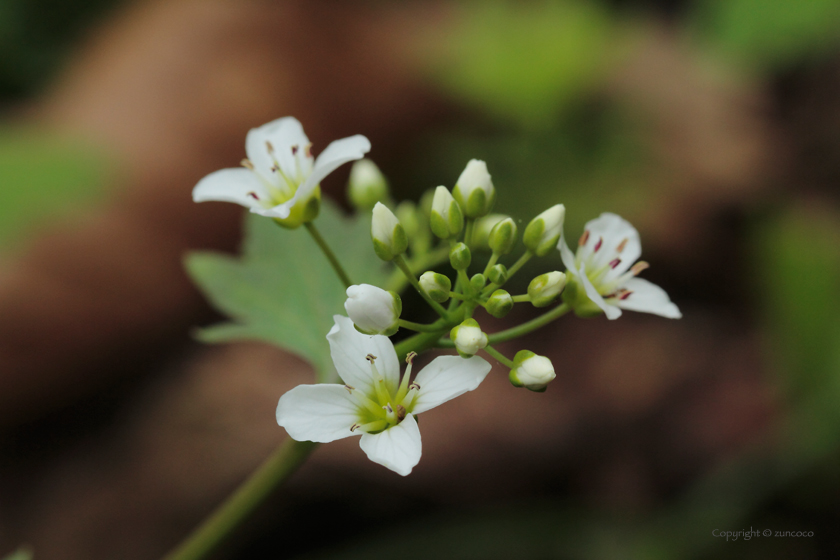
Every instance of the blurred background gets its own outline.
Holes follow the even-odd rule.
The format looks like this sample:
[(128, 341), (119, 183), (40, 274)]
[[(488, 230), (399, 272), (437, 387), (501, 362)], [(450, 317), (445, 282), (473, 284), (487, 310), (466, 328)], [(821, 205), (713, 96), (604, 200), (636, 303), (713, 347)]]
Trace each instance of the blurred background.
[[(451, 187), (469, 158), (486, 159), (499, 195), (496, 209), (526, 221), (553, 203), (564, 202), (570, 239), (603, 210), (622, 214), (641, 230), (648, 278), (664, 287), (685, 315), (679, 322), (628, 312), (620, 320), (564, 318), (527, 341), (529, 349), (552, 358), (559, 376), (544, 395), (513, 389), (498, 365), (480, 389), (423, 417), (424, 457), (408, 479), (368, 462), (353, 439), (322, 446), (280, 492), (220, 550), (217, 558), (364, 559), (394, 554), (405, 559), (827, 559), (840, 557), (840, 3), (834, 0), (603, 0), (450, 2), (1, 0), (0, 13), (0, 556), (26, 543), (40, 560), (152, 559), (172, 548), (285, 438), (273, 417), (278, 396), (313, 376), (304, 361), (256, 341), (207, 347), (193, 340), (192, 329), (221, 320), (183, 272), (182, 257), (197, 248), (236, 253), (244, 213), (232, 204), (192, 204), (190, 190), (207, 173), (240, 162), (246, 130), (287, 114), (300, 118), (317, 151), (333, 139), (361, 132), (372, 139), (372, 157), (389, 177), (396, 199), (414, 198), (440, 183)], [(724, 540), (713, 533), (749, 530), (804, 531), (814, 536)], [(342, 205), (346, 167), (323, 184)]]

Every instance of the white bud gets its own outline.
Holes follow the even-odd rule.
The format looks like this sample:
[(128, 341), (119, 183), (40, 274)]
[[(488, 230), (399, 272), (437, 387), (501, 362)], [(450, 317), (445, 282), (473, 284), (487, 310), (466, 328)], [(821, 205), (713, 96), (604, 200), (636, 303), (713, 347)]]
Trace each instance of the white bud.
[(345, 308), (350, 318), (353, 322), (357, 330), (365, 334), (375, 335), (379, 334), (389, 336), (395, 333), (398, 329), (398, 322), (402, 308), (401, 300), (397, 294), (368, 284), (348, 286), (346, 293), (348, 297), (345, 303)]
[(385, 178), (375, 163), (368, 159), (361, 159), (354, 163), (350, 173), (348, 188), (348, 197), (355, 208), (369, 210), (378, 202), (384, 201), (388, 194), (388, 186)]
[(404, 229), (397, 218), (386, 206), (381, 203), (377, 202), (372, 211), (371, 234), (376, 254), (383, 260), (388, 261), (405, 252), (408, 244), (406, 235)]
[(556, 376), (553, 366), (550, 360), (544, 356), (540, 356), (528, 350), (520, 350), (513, 359), (514, 367), (510, 372), (509, 377), (512, 384), (518, 387), (524, 387), (530, 390), (538, 392), (545, 391), (546, 387)]
[(419, 281), (420, 286), (431, 299), (439, 303), (447, 301), (450, 297), (451, 281), (447, 276), (431, 271), (427, 271), (420, 276)]
[(528, 224), (523, 235), (523, 242), (528, 249), (538, 256), (543, 256), (555, 248), (560, 238), (562, 232), (565, 215), (565, 206), (560, 204), (553, 206), (536, 217)]
[(466, 216), (470, 218), (475, 218), (483, 216), (489, 213), (495, 201), (495, 190), (485, 162), (480, 160), (471, 159), (457, 181), (452, 194), (458, 202)]
[(453, 328), (450, 333), (450, 337), (453, 341), (458, 352), (462, 357), (467, 358), (471, 357), (481, 349), (487, 346), (488, 342), (488, 338), (486, 334), (482, 332), (480, 327), (476, 320), (470, 318), (465, 320), (459, 325)]
[(462, 210), (449, 191), (444, 186), (438, 186), (435, 191), (430, 216), (430, 227), (433, 233), (438, 237), (442, 239), (448, 239), (459, 234), (463, 226), (463, 215)]
[(555, 271), (539, 275), (530, 282), (527, 292), (530, 298), (531, 303), (536, 307), (544, 307), (552, 303), (563, 290), (566, 284), (566, 275), (562, 272)]

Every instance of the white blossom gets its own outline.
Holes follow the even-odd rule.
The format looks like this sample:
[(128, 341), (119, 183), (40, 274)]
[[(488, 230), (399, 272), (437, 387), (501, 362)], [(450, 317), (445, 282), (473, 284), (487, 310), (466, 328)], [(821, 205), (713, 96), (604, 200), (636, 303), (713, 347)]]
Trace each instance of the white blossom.
[(442, 356), (435, 359), (418, 373), (412, 382), (410, 359), (405, 374), (401, 376), (399, 361), (393, 345), (387, 337), (379, 335), (369, 336), (358, 332), (349, 318), (335, 315), (335, 324), (327, 336), (334, 365), (344, 384), (300, 385), (280, 397), (277, 409), (277, 421), (293, 439), (301, 441), (328, 442), (355, 435), (361, 435), (360, 446), (370, 459), (404, 476), (409, 474), (421, 457), (421, 438), (415, 416), (478, 387), (490, 370), (490, 364), (478, 357), (463, 359), (457, 356)]
[(590, 314), (603, 311), (609, 319), (616, 319), (622, 315), (622, 309), (650, 313), (669, 318), (681, 318), (682, 314), (663, 289), (648, 281), (636, 276), (649, 267), (645, 261), (636, 262), (642, 253), (638, 231), (628, 222), (616, 214), (604, 213), (599, 217), (588, 222), (580, 239), (576, 253), (572, 253), (564, 237), (558, 243), (563, 262), (567, 269), (568, 285), (563, 293), (564, 299), (572, 305), (579, 314)]
[(246, 137), (246, 159), (242, 161), (243, 167), (219, 170), (203, 178), (193, 190), (194, 202), (213, 201), (232, 202), (248, 208), (252, 212), (275, 219), (284, 226), (296, 227), (317, 217), (320, 198), (320, 182), (342, 164), (362, 158), (370, 149), (370, 142), (365, 136), (356, 135), (331, 142), (315, 159), (311, 153), (311, 145), (299, 121), (292, 117), (284, 117), (249, 131)]

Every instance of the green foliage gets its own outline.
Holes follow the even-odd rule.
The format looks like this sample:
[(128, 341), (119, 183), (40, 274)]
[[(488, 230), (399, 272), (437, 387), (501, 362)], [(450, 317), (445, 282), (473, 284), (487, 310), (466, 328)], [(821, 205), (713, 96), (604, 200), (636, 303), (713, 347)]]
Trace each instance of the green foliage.
[[(280, 229), (271, 219), (249, 214), (246, 223), (246, 233), (241, 257), (205, 252), (191, 253), (185, 261), (189, 274), (215, 307), (230, 317), (232, 321), (200, 330), (197, 337), (208, 344), (240, 340), (260, 340), (274, 344), (294, 353), (312, 363), (322, 381), (331, 375), (332, 365), (325, 338), (333, 323), (333, 314), (346, 314), (343, 305), (346, 298), (344, 288), (318, 247), (304, 228), (289, 231)], [(376, 257), (371, 244), (369, 213), (365, 218), (344, 218), (338, 208), (324, 199), (319, 219), (315, 222), (321, 234), (338, 257), (353, 282), (385, 285), (389, 268)]]
[(480, 107), (504, 121), (516, 123), (532, 128), (542, 128), (551, 124), (570, 102), (589, 89), (603, 76), (611, 54), (615, 30), (607, 14), (594, 3), (577, 1), (520, 3), (497, 1), (462, 5), (461, 23), (444, 35), (436, 35), (437, 49), (431, 49), (430, 65), (438, 81), (454, 95)]
[(33, 554), (31, 550), (25, 547), (18, 548), (19, 549), (4, 557), (3, 560), (33, 560)]
[(840, 4), (835, 0), (706, 0), (699, 4), (696, 21), (701, 33), (723, 51), (725, 55), (733, 57), (750, 66), (772, 69), (824, 51), (840, 43)]
[(76, 141), (47, 134), (35, 130), (0, 128), (0, 176), (4, 185), (0, 192), (0, 243), (17, 240), (25, 235), (25, 229), (31, 222), (79, 208), (83, 202), (89, 200), (101, 192), (102, 186), (110, 168), (103, 157)]

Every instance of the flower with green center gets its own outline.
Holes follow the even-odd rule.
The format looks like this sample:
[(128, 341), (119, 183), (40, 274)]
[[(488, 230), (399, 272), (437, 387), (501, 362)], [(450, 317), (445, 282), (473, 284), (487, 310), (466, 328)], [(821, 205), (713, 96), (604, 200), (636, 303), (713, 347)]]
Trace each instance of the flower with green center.
[(273, 218), (282, 226), (295, 228), (316, 218), (320, 207), (320, 182), (342, 164), (362, 158), (370, 149), (370, 142), (365, 136), (357, 135), (334, 141), (315, 159), (310, 152), (311, 145), (299, 122), (294, 117), (284, 117), (249, 131), (246, 138), (247, 159), (243, 160), (241, 168), (219, 170), (203, 178), (192, 191), (194, 202), (213, 201), (232, 202), (248, 208), (254, 213)]
[(359, 333), (348, 317), (334, 316), (335, 324), (327, 336), (334, 365), (344, 384), (300, 385), (280, 397), (276, 415), (278, 424), (286, 429), (291, 438), (300, 441), (328, 442), (361, 434), (360, 446), (370, 459), (404, 476), (409, 474), (421, 457), (421, 438), (415, 416), (476, 388), (485, 378), (492, 366), (477, 356), (466, 360), (456, 356), (442, 356), (435, 359), (418, 373), (414, 380), (410, 379), (413, 355), (409, 353), (407, 370), (401, 377), (399, 361), (393, 345), (387, 337), (379, 335), (371, 336)]
[(558, 243), (563, 262), (567, 269), (567, 285), (563, 293), (563, 299), (572, 306), (579, 316), (592, 316), (604, 312), (609, 319), (616, 319), (621, 316), (623, 309), (654, 314), (669, 318), (681, 318), (682, 314), (663, 289), (636, 276), (650, 265), (643, 261), (636, 262), (642, 253), (638, 231), (628, 222), (616, 214), (604, 213), (600, 217), (588, 222), (578, 244), (576, 253), (572, 253), (564, 237)]

